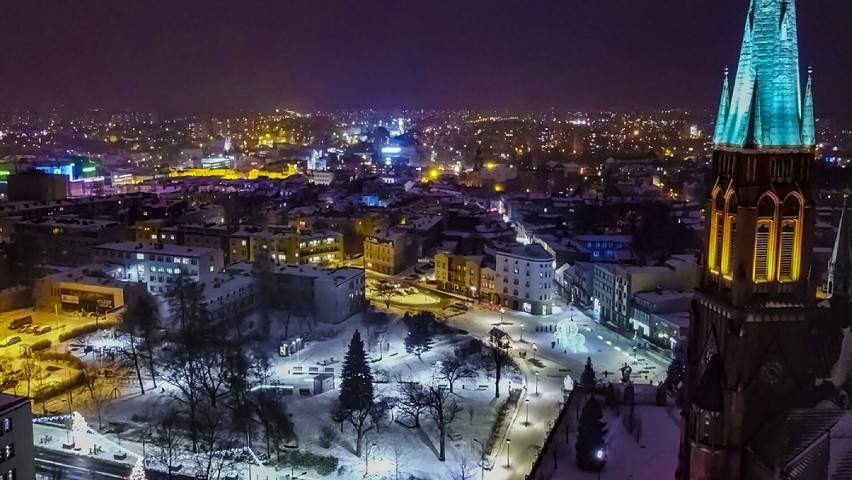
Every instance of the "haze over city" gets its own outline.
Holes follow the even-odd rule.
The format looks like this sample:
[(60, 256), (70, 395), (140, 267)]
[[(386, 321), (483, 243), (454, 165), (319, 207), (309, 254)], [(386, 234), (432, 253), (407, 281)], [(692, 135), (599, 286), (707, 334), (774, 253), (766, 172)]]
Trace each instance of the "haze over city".
[(134, 2), (11, 0), (0, 9), (0, 480), (852, 480), (852, 97), (848, 0), (680, 0), (353, 2), (323, 0)]

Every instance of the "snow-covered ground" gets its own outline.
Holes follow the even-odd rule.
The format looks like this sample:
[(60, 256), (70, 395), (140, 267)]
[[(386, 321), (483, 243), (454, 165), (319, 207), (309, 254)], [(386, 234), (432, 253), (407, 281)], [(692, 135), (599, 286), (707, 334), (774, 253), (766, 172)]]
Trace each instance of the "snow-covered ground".
[[(317, 437), (322, 426), (331, 424), (331, 408), (338, 395), (337, 389), (317, 395), (301, 395), (297, 387), (288, 401), (301, 448), (320, 454), (337, 456), (347, 478), (359, 477), (369, 471), (370, 478), (395, 478), (397, 465), (401, 478), (438, 479), (452, 478), (460, 462), (479, 463), (480, 447), (474, 440), (487, 442), (497, 408), (505, 399), (508, 388), (522, 389), (518, 408), (510, 413), (510, 425), (485, 463), (494, 466), (484, 474), (489, 480), (522, 479), (528, 472), (564, 400), (563, 389), (565, 376), (578, 377), (587, 356), (591, 357), (599, 376), (605, 371), (614, 373), (626, 362), (632, 365), (634, 382), (658, 381), (664, 375), (666, 364), (659, 358), (641, 351), (634, 353), (631, 342), (601, 327), (580, 312), (561, 305), (548, 317), (536, 317), (520, 312), (507, 311), (502, 315), (497, 311), (479, 306), (449, 316), (447, 324), (470, 333), (436, 337), (432, 350), (418, 358), (405, 352), (403, 341), (407, 329), (397, 318), (422, 299), (424, 308), (430, 308), (443, 318), (448, 312), (445, 307), (460, 300), (446, 296), (434, 304), (435, 292), (412, 294), (407, 304), (390, 307), (395, 316), (380, 342), (384, 349), (370, 351), (374, 371), (391, 382), (377, 385), (376, 395), (394, 395), (396, 388), (393, 378), (400, 376), (425, 383), (433, 383), (434, 365), (445, 354), (473, 337), (483, 339), (494, 326), (509, 334), (513, 340), (512, 350), (521, 371), (505, 377), (501, 385), (502, 398), (494, 399), (494, 380), (482, 372), (479, 377), (456, 384), (454, 396), (463, 409), (451, 427), (451, 436), (447, 444), (447, 461), (442, 463), (437, 460), (438, 433), (432, 421), (424, 417), (421, 430), (411, 429), (391, 421), (364, 441), (370, 456), (355, 457), (351, 427), (329, 450), (320, 447)], [(253, 351), (265, 350), (273, 356), (273, 384), (312, 387), (313, 372), (333, 371), (337, 388), (344, 354), (353, 332), (358, 328), (366, 339), (367, 329), (359, 315), (337, 325), (318, 325), (313, 329), (324, 332), (325, 339), (312, 341), (294, 357), (278, 357), (277, 350), (284, 328), (276, 328), (266, 341), (253, 344)], [(157, 412), (169, 399), (170, 387), (160, 381), (156, 390), (146, 377), (147, 395), (141, 395), (137, 383), (124, 384), (116, 389), (116, 398), (103, 408), (103, 424), (121, 424), (124, 430), (121, 436), (122, 447), (141, 456), (143, 452), (142, 438), (152, 431)], [(562, 345), (552, 345), (556, 324), (573, 319), (585, 337), (585, 348), (573, 352)], [(73, 396), (75, 407), (92, 419), (92, 408), (84, 404), (86, 393), (78, 390)], [(308, 326), (295, 319), (290, 326), (290, 338), (307, 335)], [(68, 412), (68, 404), (60, 397), (48, 405), (48, 410)], [(252, 472), (259, 472), (275, 479), (276, 472), (255, 466)], [(118, 443), (118, 435), (108, 434), (108, 438)], [(473, 479), (481, 474), (475, 466)]]

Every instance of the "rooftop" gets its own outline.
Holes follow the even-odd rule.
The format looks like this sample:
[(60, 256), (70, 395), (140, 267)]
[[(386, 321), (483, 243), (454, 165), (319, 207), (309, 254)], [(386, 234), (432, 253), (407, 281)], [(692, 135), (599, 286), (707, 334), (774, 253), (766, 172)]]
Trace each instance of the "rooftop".
[(142, 243), (130, 241), (115, 242), (98, 245), (93, 248), (96, 250), (110, 250), (126, 252), (147, 253), (166, 255), (177, 255), (191, 257), (200, 257), (204, 255), (212, 254), (221, 250), (202, 247), (189, 247), (177, 245), (150, 243)]
[(527, 245), (518, 245), (502, 249), (497, 253), (504, 255), (536, 260), (553, 260), (553, 256), (549, 253), (539, 244), (531, 244)]

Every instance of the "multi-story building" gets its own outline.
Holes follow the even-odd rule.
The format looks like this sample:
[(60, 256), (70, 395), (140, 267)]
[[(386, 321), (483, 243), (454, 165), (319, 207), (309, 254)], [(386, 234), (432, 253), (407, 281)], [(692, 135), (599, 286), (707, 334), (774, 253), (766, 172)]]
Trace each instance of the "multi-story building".
[(127, 282), (119, 280), (123, 273), (123, 268), (116, 265), (102, 264), (87, 265), (41, 277), (35, 281), (33, 291), (35, 309), (49, 311), (80, 311), (102, 313), (121, 307), (125, 304), (125, 290), (128, 286)]
[(9, 395), (0, 393), (0, 478), (7, 480), (35, 479), (34, 446), (31, 403), (28, 398)]
[(694, 258), (686, 256), (678, 256), (670, 259), (662, 266), (626, 266), (614, 263), (612, 270), (615, 277), (612, 303), (613, 307), (613, 314), (609, 321), (619, 328), (627, 330), (637, 328), (630, 324), (631, 302), (634, 294), (659, 289), (692, 290), (696, 287), (698, 278), (698, 268)]
[(555, 276), (554, 259), (544, 248), (537, 244), (519, 245), (503, 249), (496, 252), (496, 270), (498, 278), (496, 284), (497, 294), (500, 298), (500, 304), (504, 307), (537, 315), (547, 315), (552, 313), (553, 296)]
[(569, 244), (577, 250), (580, 255), (579, 259), (594, 262), (608, 262), (629, 261), (633, 259), (633, 254), (631, 249), (632, 241), (632, 237), (628, 235), (578, 235), (568, 240)]
[(203, 295), (209, 318), (210, 323), (215, 325), (221, 323), (231, 324), (241, 322), (244, 318), (255, 306), (255, 280), (249, 275), (221, 273), (209, 278), (203, 285)]
[(593, 265), (593, 288), (591, 300), (594, 313), (597, 321), (601, 323), (609, 323), (613, 321), (615, 304), (614, 305), (615, 281), (614, 266), (610, 264), (605, 264), (597, 263)]
[(69, 266), (84, 265), (93, 261), (93, 247), (98, 244), (123, 240), (129, 233), (128, 229), (118, 222), (105, 220), (92, 220), (68, 216), (50, 216), (21, 221), (16, 224), (13, 237), (24, 257), (33, 264), (49, 264)]
[(688, 333), (690, 308), (694, 293), (690, 291), (657, 289), (653, 291), (638, 293), (634, 295), (632, 303), (632, 312), (630, 321), (636, 332), (640, 336), (663, 348), (674, 350), (679, 344), (684, 342)]
[(495, 258), (487, 255), (480, 268), (480, 300), (483, 302), (493, 306), (500, 302), (497, 289), (498, 285), (497, 280), (496, 263)]
[(378, 232), (366, 237), (364, 241), (364, 263), (365, 269), (388, 275), (395, 275), (414, 265), (418, 257), (419, 251), (419, 246), (416, 240), (411, 234), (391, 229), (383, 232)]
[(256, 260), (258, 255), (265, 253), (274, 261), (280, 263), (322, 265), (339, 264), (343, 259), (343, 236), (339, 232), (303, 230), (297, 232), (287, 227), (276, 227), (270, 226), (265, 230), (251, 235), (250, 242), (251, 251), (250, 260)]
[(214, 277), (224, 266), (222, 250), (199, 247), (189, 247), (156, 243), (117, 242), (99, 245), (93, 249), (96, 262), (117, 265), (122, 267), (117, 273), (117, 278), (128, 281), (145, 283), (151, 293), (169, 293), (177, 275), (183, 274), (198, 282), (206, 282)]
[(435, 265), (434, 270), (436, 284), (439, 289), (468, 296), (472, 298), (478, 298), (481, 291), (481, 268), (484, 257), (483, 255), (466, 256), (460, 255), (450, 255), (443, 253), (437, 253), (434, 258)]
[[(300, 315), (309, 315), (321, 322), (330, 323), (338, 323), (363, 310), (366, 306), (365, 291), (365, 277), (363, 269), (347, 267), (339, 268), (322, 267), (306, 265), (280, 264), (272, 266), (272, 273), (276, 281), (282, 304), (282, 308)], [(253, 266), (252, 262), (242, 262), (228, 267), (225, 273), (234, 273), (251, 274)]]

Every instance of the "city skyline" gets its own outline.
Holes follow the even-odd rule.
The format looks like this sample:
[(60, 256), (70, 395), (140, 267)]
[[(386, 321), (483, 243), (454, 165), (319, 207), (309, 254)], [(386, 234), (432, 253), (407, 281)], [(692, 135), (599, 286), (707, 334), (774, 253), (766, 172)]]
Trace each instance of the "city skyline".
[[(687, 108), (713, 110), (724, 66), (734, 69), (736, 58), (732, 53), (742, 36), (742, 18), (749, 2), (726, 0), (707, 5), (667, 2), (597, 3), (549, 2), (520, 8), (507, 2), (413, 5), (372, 2), (351, 10), (330, 2), (292, 3), (249, 2), (236, 9), (223, 2), (184, 2), (178, 6), (155, 3), (156, 7), (92, 1), (60, 6), (16, 1), (6, 6), (7, 27), (0, 34), (2, 44), (14, 46), (0, 53), (0, 65), (12, 66), (0, 95), (0, 109), (67, 105), (74, 108), (135, 108), (171, 113), (204, 112), (284, 106), (305, 110), (344, 108), (458, 108), (522, 110), (556, 108), (577, 110)], [(852, 15), (851, 4), (834, 1), (799, 5), (799, 21), (803, 34), (802, 69), (813, 66), (819, 87), (814, 92), (818, 116), (848, 118), (852, 109), (852, 93), (843, 87), (852, 70), (852, 61), (834, 53), (843, 33), (841, 20)]]

